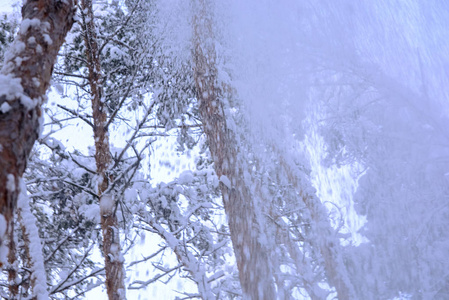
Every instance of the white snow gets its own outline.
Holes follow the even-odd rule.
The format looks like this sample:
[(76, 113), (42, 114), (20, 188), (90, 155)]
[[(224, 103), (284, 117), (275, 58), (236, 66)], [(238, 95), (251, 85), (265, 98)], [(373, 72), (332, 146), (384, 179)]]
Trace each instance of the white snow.
[(33, 36), (27, 39), (29, 40), (27, 42), (32, 45), (36, 43), (36, 38)]
[(13, 174), (8, 174), (7, 177), (6, 187), (8, 191), (13, 192), (16, 190), (15, 178)]
[(26, 33), (30, 27), (36, 27), (40, 26), (40, 22), (41, 23), (39, 19), (34, 18), (32, 19), (23, 19), (21, 25), (20, 29), (20, 33), (23, 35), (26, 34)]
[[(304, 240), (304, 265), (317, 256), (315, 269), (304, 267), (304, 274), (293, 274), (306, 282), (324, 279), (314, 272), (323, 268), (319, 265), (321, 258), (316, 244), (339, 240), (343, 233), (349, 233), (352, 238), (343, 242), (345, 258), (352, 269), (349, 277), (343, 276), (343, 281), (354, 280), (354, 285), (369, 295), (359, 299), (372, 299), (381, 294), (390, 299), (410, 293), (410, 298), (439, 298), (438, 291), (445, 292), (448, 263), (445, 254), (449, 248), (448, 228), (448, 167), (447, 106), (448, 13), (441, 1), (345, 1), (343, 6), (333, 1), (319, 0), (315, 1), (292, 1), (287, 5), (264, 1), (230, 1), (238, 22), (223, 22), (222, 18), (215, 24), (232, 36), (226, 43), (212, 41), (217, 51), (217, 60), (230, 60), (230, 66), (217, 66), (219, 82), (231, 82), (242, 102), (242, 108), (224, 107), (228, 129), (246, 136), (257, 157), (246, 161), (228, 162), (231, 166), (243, 164), (243, 182), (254, 187), (254, 177), (261, 169), (261, 183), (268, 183), (255, 192), (270, 200), (270, 180), (278, 175), (287, 188), (293, 180), (281, 172), (274, 148), (287, 157), (289, 166), (300, 174), (301, 193), (320, 196), (311, 215), (322, 208), (338, 232), (327, 235), (324, 219), (311, 225), (313, 234)], [(172, 1), (161, 1), (171, 31), (167, 33), (174, 52), (188, 57), (190, 51), (189, 21), (181, 8), (174, 15)], [(10, 100), (24, 97), (20, 80), (8, 77), (3, 81), (0, 74), (0, 93)], [(223, 175), (219, 178), (212, 172), (207, 171), (207, 183), (217, 187), (220, 181), (229, 189), (239, 183)], [(300, 198), (281, 195), (281, 201), (293, 200), (285, 210), (297, 211), (297, 216), (305, 210)], [(79, 210), (86, 218), (98, 220), (99, 205), (83, 205)], [(112, 196), (104, 195), (100, 200), (101, 212), (112, 210), (115, 202)], [(164, 227), (159, 227), (172, 249), (179, 247), (179, 240)], [(193, 172), (185, 171), (178, 176), (177, 183), (188, 185), (194, 181)], [(246, 113), (248, 108), (248, 132), (239, 132), (244, 127), (237, 119)], [(132, 203), (138, 198), (137, 191), (130, 189), (125, 192), (126, 201)], [(26, 19), (20, 30), (25, 31), (38, 23)], [(0, 108), (1, 113), (9, 112), (11, 102), (4, 102)], [(171, 190), (167, 189), (166, 197), (160, 197), (162, 204), (168, 205)], [(345, 266), (337, 259), (337, 272), (344, 272)], [(24, 45), (16, 43), (13, 51), (23, 51)], [(119, 57), (123, 54), (113, 47), (110, 54)], [(288, 217), (280, 217), (277, 221), (290, 225)], [(132, 205), (132, 213), (146, 207)], [(205, 193), (209, 186), (200, 184), (199, 189)], [(418, 66), (418, 52), (422, 54), (422, 66)], [(192, 257), (189, 268), (193, 270), (196, 257)], [(333, 289), (324, 282), (318, 282), (327, 290)], [(33, 107), (33, 101), (25, 99), (23, 103)], [(313, 122), (313, 128), (304, 128), (308, 121)], [(263, 238), (261, 242), (270, 246), (270, 239)], [(81, 168), (73, 172), (80, 175), (86, 172)], [(269, 226), (260, 218), (261, 229)], [(208, 277), (194, 276), (194, 280), (201, 281)], [(263, 203), (258, 203), (261, 213), (265, 213)], [(250, 256), (250, 249), (244, 248), (243, 254)], [(317, 284), (310, 289), (320, 294)], [(287, 265), (280, 271), (294, 269)], [(312, 180), (317, 192), (307, 181)], [(267, 232), (267, 237), (271, 238), (275, 233)], [(306, 150), (310, 157), (302, 157)], [(21, 64), (21, 57), (14, 62)], [(321, 113), (314, 116), (315, 109)]]
[(44, 40), (48, 45), (52, 45), (53, 41), (52, 40), (48, 34), (43, 34)]
[(123, 59), (128, 56), (127, 55), (127, 54), (119, 48), (115, 46), (110, 46), (110, 45), (107, 47), (105, 47), (104, 51), (108, 50), (110, 51), (111, 59)]
[(34, 108), (35, 108), (38, 103), (38, 101), (36, 100), (34, 100), (24, 94), (23, 94), (21, 95), (20, 96), (20, 100), (22, 105), (23, 105), (30, 110)]
[(33, 84), (37, 87), (41, 86), (40, 85), (40, 82), (38, 78), (34, 77), (32, 78)]
[(193, 182), (194, 176), (192, 171), (188, 170), (187, 170), (183, 172), (179, 175), (178, 182), (180, 184), (189, 184)]
[(0, 241), (2, 241), (2, 245), (0, 247), (0, 263), (6, 264), (7, 260), (8, 248), (5, 240), (6, 236), (7, 224), (5, 217), (4, 218), (3, 214), (0, 214)]
[(81, 214), (87, 219), (97, 224), (100, 224), (100, 220), (101, 216), (100, 213), (100, 209), (99, 205), (95, 204), (84, 204), (80, 206), (78, 210), (80, 214)]
[(100, 201), (100, 210), (102, 214), (106, 214), (111, 212), (113, 210), (115, 203), (115, 201), (113, 195), (109, 194), (104, 194), (106, 195), (102, 195)]
[(51, 26), (52, 25), (48, 22), (46, 21), (41, 23), (41, 28), (42, 28), (44, 32), (48, 32), (50, 30)]
[(46, 273), (44, 265), (44, 261), (42, 251), (42, 244), (39, 235), (38, 229), (36, 225), (36, 218), (31, 212), (29, 204), (30, 200), (27, 194), (26, 186), (23, 180), (20, 178), (20, 193), (17, 204), (20, 222), (25, 231), (24, 234), (28, 235), (29, 243), (29, 255), (31, 260), (32, 266), (31, 265), (32, 277), (34, 278), (33, 295), (36, 296), (37, 300), (45, 300), (49, 299), (47, 290), (46, 277)]
[[(0, 264), (1, 262), (4, 266), (7, 262), (8, 251), (8, 247), (6, 243), (5, 242), (5, 236), (0, 236), (1, 240), (2, 238), (2, 243), (0, 247)], [(6, 220), (5, 222), (4, 217), (3, 215), (0, 215), (0, 229), (2, 229), (1, 225), (2, 226), (3, 226), (1, 218), (3, 218), (4, 223), (6, 224)], [(4, 229), (6, 230), (6, 225), (5, 225)]]
[(5, 96), (7, 100), (12, 100), (16, 97), (20, 97), (24, 93), (23, 88), (21, 84), (21, 79), (19, 78), (15, 78), (10, 75), (6, 75), (0, 74), (0, 96)]
[(11, 106), (6, 102), (4, 102), (0, 107), (1, 114), (2, 113), (7, 113), (11, 108)]
[[(14, 70), (15, 58), (21, 54), (26, 48), (26, 47), (25, 43), (17, 39), (16, 38), (12, 44), (4, 54), (4, 66), (3, 64), (0, 80), (0, 85), (3, 80), (2, 77), (5, 76), (12, 78), (12, 75), (10, 75), (11, 71)], [(0, 95), (5, 93), (0, 90)], [(9, 75), (4, 75), (4, 74), (8, 74)]]
[(219, 180), (229, 189), (231, 189), (232, 186), (231, 183), (230, 179), (226, 176), (225, 175), (221, 175)]
[[(59, 149), (64, 151), (66, 148), (64, 144), (59, 140), (55, 138), (50, 136), (50, 137), (45, 138), (44, 142), (50, 147), (53, 148), (59, 148)], [(80, 178), (82, 174), (83, 174), (87, 171), (85, 169), (81, 168), (77, 168), (73, 173), (78, 178)], [(81, 175), (77, 176), (76, 175), (80, 174)]]
[(20, 67), (22, 63), (23, 59), (20, 57), (16, 57), (14, 60), (14, 61), (18, 67)]
[[(38, 101), (33, 100), (25, 94), (23, 88), (21, 84), (21, 79), (12, 77), (12, 75), (6, 75), (0, 74), (0, 97), (3, 96), (9, 101), (16, 99), (20, 99), (21, 103), (28, 109), (33, 109), (36, 105)], [(7, 107), (2, 105), (2, 110)]]
[(4, 214), (0, 214), (0, 236), (3, 236), (5, 234), (7, 226), (6, 220), (4, 216), (2, 215)]

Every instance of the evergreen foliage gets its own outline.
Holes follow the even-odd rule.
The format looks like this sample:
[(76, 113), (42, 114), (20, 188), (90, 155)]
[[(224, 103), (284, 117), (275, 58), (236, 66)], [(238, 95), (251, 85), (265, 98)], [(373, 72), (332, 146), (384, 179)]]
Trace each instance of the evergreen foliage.
[[(443, 299), (449, 298), (448, 260), (445, 255), (449, 250), (448, 219), (448, 141), (447, 68), (449, 31), (445, 28), (449, 15), (436, 0), (424, 5), (416, 1), (336, 4), (331, 1), (290, 3), (288, 7), (278, 4), (209, 1), (112, 0), (93, 3), (93, 24), (98, 53), (93, 53), (87, 36), (92, 29), (88, 10), (80, 9), (53, 68), (52, 90), (42, 111), (41, 133), (31, 153), (23, 176), (40, 241), (49, 299), (87, 299), (108, 283), (105, 260), (124, 262), (126, 294), (129, 299), (156, 292), (164, 294), (173, 284), (172, 299), (268, 299), (276, 296), (280, 299)], [(36, 263), (27, 220), (22, 217), (23, 206), (15, 216), (13, 238), (9, 245), (9, 262), (0, 274), (0, 296), (5, 299), (33, 299), (38, 296)], [(100, 100), (109, 159), (105, 170), (98, 170), (96, 113), (91, 105), (96, 86)], [(118, 223), (111, 230), (120, 238), (118, 255), (104, 254), (103, 212), (106, 205)], [(1, 15), (0, 20), (0, 60), (21, 27), (13, 15)], [(98, 57), (98, 78), (92, 75), (92, 56)], [(2, 106), (0, 116), (6, 115), (7, 109)]]

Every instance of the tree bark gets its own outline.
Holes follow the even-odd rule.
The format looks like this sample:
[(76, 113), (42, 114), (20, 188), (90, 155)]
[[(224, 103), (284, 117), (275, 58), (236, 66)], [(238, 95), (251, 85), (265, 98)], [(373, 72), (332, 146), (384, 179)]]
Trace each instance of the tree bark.
[(244, 295), (250, 299), (265, 299), (269, 300), (276, 299), (273, 271), (271, 267), (268, 250), (262, 238), (264, 225), (260, 224), (261, 212), (257, 210), (250, 188), (245, 180), (245, 165), (239, 153), (239, 146), (235, 133), (228, 127), (223, 104), (225, 91), (230, 89), (225, 86), (221, 86), (217, 80), (216, 55), (212, 15), (209, 0), (198, 0), (195, 8), (194, 29), (194, 58), (195, 68), (194, 73), (198, 99), (200, 104), (199, 109), (212, 156), (215, 170), (221, 182), (220, 184), (225, 210), (228, 217), (228, 221), (239, 272), (240, 281)]
[[(208, 0), (198, 0), (195, 13), (194, 24), (194, 43), (195, 79), (200, 112), (209, 144), (217, 175), (221, 179), (225, 176), (220, 185), (239, 271), (240, 280), (245, 296), (251, 299), (275, 299), (282, 296), (283, 283), (282, 278), (278, 280), (277, 292), (274, 284), (275, 272), (270, 263), (276, 250), (268, 249), (273, 237), (266, 237), (268, 242), (263, 242), (264, 230), (268, 229), (267, 225), (261, 223), (263, 213), (270, 215), (269, 206), (270, 199), (266, 199), (261, 191), (261, 187), (257, 188), (256, 182), (250, 183), (244, 180), (252, 174), (251, 170), (244, 169), (246, 164), (243, 160), (245, 156), (241, 151), (236, 134), (228, 126), (224, 106), (226, 90), (230, 88), (222, 85), (217, 80), (216, 55), (211, 8)], [(311, 242), (313, 248), (317, 250), (321, 255), (326, 276), (331, 286), (334, 286), (340, 299), (355, 299), (354, 290), (347, 273), (341, 256), (339, 242), (327, 220), (325, 209), (316, 197), (303, 192), (303, 183), (279, 153), (282, 172), (287, 176), (290, 185), (294, 186), (297, 191), (297, 196), (303, 201), (310, 212), (312, 219), (314, 235)], [(289, 253), (300, 273), (307, 272), (308, 267), (301, 263), (302, 254), (294, 243), (290, 241), (290, 234), (286, 228), (281, 235)], [(325, 294), (317, 284), (305, 278), (304, 286), (312, 298), (318, 299)], [(267, 206), (259, 205), (255, 197), (260, 197)], [(255, 185), (257, 195), (253, 195), (251, 187)]]
[[(5, 63), (0, 76), (0, 248), (4, 247), (4, 239), (12, 229), (11, 224), (19, 193), (19, 181), (25, 171), (28, 156), (39, 134), (41, 111), (41, 106), (46, 98), (45, 93), (49, 86), (53, 68), (58, 52), (74, 22), (75, 6), (75, 0), (27, 0), (22, 9), (23, 20), (18, 35), (5, 56)], [(0, 262), (1, 268), (4, 262)]]
[(92, 97), (91, 102), (92, 106), (94, 138), (95, 142), (95, 158), (97, 170), (98, 182), (98, 195), (100, 202), (101, 223), (103, 239), (103, 252), (105, 260), (106, 284), (108, 299), (113, 300), (126, 299), (124, 282), (125, 276), (120, 241), (118, 220), (116, 214), (116, 206), (117, 202), (112, 192), (108, 190), (110, 180), (109, 169), (112, 165), (112, 159), (109, 146), (109, 136), (107, 130), (107, 117), (106, 108), (102, 100), (103, 88), (100, 55), (97, 40), (92, 4), (92, 0), (82, 0), (81, 3), (83, 11), (84, 37), (89, 75), (89, 83)]

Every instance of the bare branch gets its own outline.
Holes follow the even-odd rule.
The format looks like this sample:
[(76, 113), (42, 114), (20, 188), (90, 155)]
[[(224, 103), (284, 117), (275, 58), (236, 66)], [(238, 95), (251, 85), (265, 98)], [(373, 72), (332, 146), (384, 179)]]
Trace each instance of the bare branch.
[(142, 127), (147, 120), (148, 117), (151, 113), (155, 105), (156, 101), (153, 101), (151, 105), (148, 108), (145, 115), (139, 123), (135, 129), (135, 130), (132, 136), (128, 140), (125, 147), (122, 150), (118, 157), (115, 161), (115, 166), (114, 164), (113, 168), (117, 166), (118, 162), (120, 162), (123, 156), (131, 145), (134, 140), (137, 136)]
[[(60, 292), (66, 289), (67, 289), (74, 284), (76, 284), (71, 282), (67, 283), (68, 279), (72, 276), (81, 265), (88, 256), (91, 250), (93, 249), (94, 243), (92, 243), (90, 247), (86, 250), (83, 256), (67, 275), (65, 279), (62, 280), (59, 284), (52, 288), (52, 289), (49, 294), (52, 294)], [(83, 280), (87, 278), (93, 276), (91, 275), (87, 275), (89, 276), (85, 276)], [(98, 269), (100, 270), (96, 270), (96, 272), (99, 272), (104, 269)], [(80, 280), (76, 280), (75, 282), (82, 282)]]
[(47, 263), (53, 256), (61, 247), (71, 236), (72, 238), (73, 233), (74, 233), (78, 230), (79, 226), (77, 226), (77, 227), (73, 229), (73, 231), (69, 233), (66, 237), (62, 239), (52, 252), (45, 258), (44, 262)]
[(71, 77), (80, 78), (85, 80), (89, 80), (87, 79), (89, 78), (82, 75), (70, 73), (60, 72), (54, 72), (55, 75), (60, 75), (66, 77)]
[[(164, 273), (159, 274), (155, 276), (151, 279), (147, 281), (143, 281), (137, 280), (131, 283), (128, 287), (128, 289), (135, 289), (133, 290), (144, 288), (148, 286), (150, 284), (157, 281), (161, 278), (178, 269), (182, 267), (184, 265), (180, 264), (175, 267), (165, 270), (164, 269)], [(138, 286), (133, 286), (133, 285), (137, 285)]]
[(128, 87), (123, 96), (117, 107), (114, 111), (109, 118), (109, 119), (105, 126), (105, 130), (107, 130), (109, 126), (112, 122), (121, 108), (122, 108), (123, 104), (129, 95), (133, 86), (133, 83), (135, 78), (137, 74), (137, 70), (136, 70), (133, 75), (130, 81), (127, 82), (129, 82)]
[(165, 246), (163, 247), (162, 247), (156, 252), (148, 256), (136, 261), (131, 262), (128, 266), (128, 268), (140, 263), (145, 262), (155, 257), (165, 250), (166, 250), (167, 247)]
[[(93, 128), (94, 126), (92, 122), (88, 119), (86, 117), (82, 116), (77, 112), (71, 109), (65, 107), (59, 104), (57, 104), (57, 106), (67, 112), (68, 112), (74, 116), (79, 118), (85, 122), (90, 126)], [(92, 116), (87, 116), (90, 117)]]

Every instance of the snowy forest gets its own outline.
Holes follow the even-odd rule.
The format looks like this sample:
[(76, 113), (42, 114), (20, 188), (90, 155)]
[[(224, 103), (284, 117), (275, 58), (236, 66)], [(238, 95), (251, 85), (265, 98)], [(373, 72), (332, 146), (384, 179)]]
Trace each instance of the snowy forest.
[(0, 14), (0, 298), (5, 299), (249, 299), (253, 300), (292, 299), (449, 299), (449, 3), (444, 0), (279, 0), (25, 0)]

